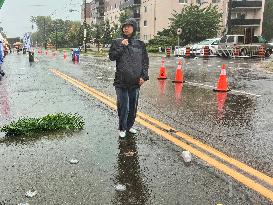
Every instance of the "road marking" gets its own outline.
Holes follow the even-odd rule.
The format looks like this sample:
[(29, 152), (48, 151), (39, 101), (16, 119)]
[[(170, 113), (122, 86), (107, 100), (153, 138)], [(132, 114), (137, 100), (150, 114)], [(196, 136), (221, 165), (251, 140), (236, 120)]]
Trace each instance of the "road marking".
[[(273, 179), (270, 177), (262, 173), (243, 163), (239, 161), (228, 156), (214, 148), (207, 145), (193, 138), (192, 137), (178, 131), (175, 134), (180, 137), (189, 142), (214, 155), (224, 160), (242, 170), (260, 179), (273, 186)], [(76, 83), (93, 92), (97, 95), (109, 101), (115, 105), (116, 105), (116, 101), (110, 97), (81, 82), (62, 73), (56, 70), (54, 70), (60, 74), (60, 75), (65, 76), (66, 79), (69, 79)], [(141, 112), (138, 112), (137, 115), (142, 118), (160, 127), (165, 130), (169, 131), (172, 130), (176, 130), (170, 126), (163, 123)], [(114, 105), (114, 109), (116, 108)]]
[[(137, 122), (176, 144), (178, 146), (189, 151), (201, 159), (205, 161), (214, 167), (222, 171), (233, 178), (264, 196), (272, 200), (273, 202), (273, 192), (256, 182), (232, 169), (202, 152), (183, 142), (172, 136), (166, 132), (143, 120), (143, 118), (153, 123), (166, 130), (175, 130), (170, 127), (144, 114), (145, 113), (138, 112), (138, 116), (136, 119)], [(207, 145), (200, 142), (185, 134), (180, 132), (176, 132), (176, 135), (191, 143), (204, 150), (218, 157), (252, 175), (258, 178), (263, 180), (269, 184), (273, 185), (273, 179), (270, 177), (234, 159)], [(95, 97), (110, 107), (115, 110), (116, 106), (115, 100), (94, 89), (89, 86), (54, 69), (50, 69), (54, 74), (60, 77)]]
[[(238, 94), (248, 95), (256, 97), (261, 97), (261, 95), (254, 94), (243, 91), (237, 90), (231, 90), (230, 93), (240, 93)], [(200, 83), (191, 82), (187, 81), (184, 82), (187, 83), (187, 84), (196, 86), (201, 87), (206, 87), (215, 89), (215, 87), (208, 85)]]

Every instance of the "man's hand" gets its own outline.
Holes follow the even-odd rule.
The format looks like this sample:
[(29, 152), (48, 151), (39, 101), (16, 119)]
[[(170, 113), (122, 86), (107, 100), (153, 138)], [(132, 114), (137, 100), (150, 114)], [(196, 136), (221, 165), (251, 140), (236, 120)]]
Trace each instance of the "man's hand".
[(140, 86), (145, 82), (143, 78), (140, 78), (139, 83)]
[(128, 44), (128, 39), (123, 39), (121, 43), (123, 45), (128, 46), (129, 42)]

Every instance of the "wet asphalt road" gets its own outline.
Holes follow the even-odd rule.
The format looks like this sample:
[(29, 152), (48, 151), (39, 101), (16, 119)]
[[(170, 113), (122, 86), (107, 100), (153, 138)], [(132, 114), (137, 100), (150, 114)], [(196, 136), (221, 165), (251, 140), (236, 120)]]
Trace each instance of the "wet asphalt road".
[[(119, 140), (117, 136), (117, 119), (116, 114), (91, 96), (53, 75), (48, 69), (55, 68), (70, 76), (75, 78), (110, 96), (115, 97), (112, 85), (115, 67), (114, 63), (105, 58), (83, 57), (80, 63), (75, 65), (68, 60), (64, 61), (61, 56), (37, 56), (40, 61), (30, 65), (26, 56), (13, 54), (7, 57), (4, 67), (8, 75), (0, 82), (1, 116), (0, 121), (1, 125), (24, 116), (39, 116), (57, 112), (77, 112), (84, 117), (86, 124), (85, 130), (75, 133), (44, 134), (32, 139), (21, 137), (17, 139), (7, 139), (2, 136), (0, 142), (1, 172), (0, 204), (16, 204), (28, 202), (32, 204), (218, 204), (270, 204), (270, 202), (259, 194), (234, 180), (230, 177), (211, 167), (205, 162), (194, 157), (191, 165), (185, 165), (181, 156), (183, 150), (142, 126), (136, 125), (140, 132), (136, 137), (130, 136), (129, 140)], [(225, 60), (214, 58), (209, 60), (199, 59), (182, 60), (185, 82), (182, 86), (176, 86), (170, 82), (174, 77), (177, 58), (166, 59), (168, 81), (156, 81), (160, 65), (161, 57), (151, 57), (150, 79), (141, 90), (139, 110), (213, 147), (269, 176), (273, 176), (272, 161), (273, 156), (272, 109), (272, 96), (273, 75), (261, 68), (259, 60)], [(201, 84), (214, 86), (219, 77), (221, 63), (226, 63), (229, 85), (232, 91), (221, 95), (213, 92), (211, 88)], [(38, 195), (31, 199), (25, 198), (24, 193), (30, 189), (38, 190)], [(117, 192), (114, 186), (119, 183), (126, 185), (127, 191)], [(76, 157), (80, 162), (76, 165), (70, 165), (69, 160)], [(233, 92), (235, 89), (256, 95)]]

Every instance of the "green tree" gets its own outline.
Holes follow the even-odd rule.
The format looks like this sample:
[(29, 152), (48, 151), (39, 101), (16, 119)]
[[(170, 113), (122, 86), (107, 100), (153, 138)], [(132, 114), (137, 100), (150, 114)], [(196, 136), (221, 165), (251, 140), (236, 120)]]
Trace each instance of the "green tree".
[(262, 34), (267, 40), (271, 40), (273, 37), (273, 20), (272, 22), (273, 16), (273, 1), (271, 0), (265, 0), (265, 8), (264, 15), (263, 26), (263, 30)]
[(112, 34), (114, 40), (116, 38), (122, 36), (122, 32), (121, 27), (125, 22), (128, 18), (130, 18), (131, 15), (129, 10), (125, 9), (127, 10), (122, 11), (119, 17), (119, 19), (118, 24), (114, 24), (114, 26), (112, 28)]
[(112, 39), (115, 39), (119, 37), (121, 33), (120, 30), (120, 26), (118, 24), (114, 24), (112, 28), (111, 29), (111, 33)]
[(51, 17), (47, 16), (38, 16), (34, 17), (31, 17), (31, 22), (36, 24), (37, 30), (36, 32), (32, 33), (32, 37), (33, 41), (38, 43), (38, 45), (42, 45), (48, 42), (55, 44), (57, 43), (58, 47), (75, 47), (82, 44), (82, 39), (80, 44), (79, 45), (80, 39), (81, 38), (83, 38), (83, 29), (81, 33), (80, 31), (81, 27), (80, 22), (76, 21), (72, 21), (59, 19), (52, 20)]
[(95, 43), (98, 49), (99, 52), (100, 48), (100, 45), (103, 44), (104, 39), (103, 39), (102, 35), (103, 37), (104, 31), (104, 22), (99, 22), (101, 23), (94, 24), (92, 25), (92, 29), (91, 34), (93, 41), (94, 45)]
[(92, 29), (90, 25), (88, 24), (84, 24), (86, 25), (81, 25), (80, 27), (77, 36), (78, 34), (78, 45), (83, 45), (84, 43), (84, 29), (86, 29), (86, 38), (85, 42), (88, 43), (90, 43), (92, 39)]
[(176, 35), (176, 30), (181, 27), (182, 31), (181, 37), (182, 41), (182, 44), (186, 45), (186, 44), (200, 41), (209, 38), (215, 37), (220, 29), (220, 25), (222, 14), (218, 12), (217, 7), (210, 5), (206, 8), (202, 8), (196, 5), (191, 5), (182, 9), (181, 13), (175, 13), (171, 19), (170, 17), (171, 24), (170, 28), (173, 35)]
[(180, 36), (181, 42), (180, 40), (180, 45), (186, 45), (190, 43), (194, 43), (205, 39), (215, 37), (220, 29), (220, 25), (222, 14), (218, 12), (217, 7), (209, 5), (209, 6), (205, 8), (201, 8), (200, 6), (194, 5), (190, 5), (182, 9), (181, 13), (174, 13), (172, 18), (170, 18), (170, 26), (162, 31), (158, 32), (154, 39), (149, 41), (149, 45), (152, 46), (154, 45), (164, 47), (172, 45), (172, 46), (177, 45), (177, 29), (180, 28), (182, 29), (182, 33)]
[(36, 24), (37, 30), (36, 32), (32, 34), (32, 38), (33, 42), (37, 42), (39, 44), (45, 44), (47, 41), (52, 29), (52, 20), (50, 16), (32, 16), (31, 18), (31, 22)]
[(112, 35), (112, 29), (110, 25), (109, 20), (106, 20), (104, 24), (104, 29), (103, 40), (103, 44), (110, 44), (112, 41), (113, 40)]
[(124, 24), (127, 19), (130, 18), (131, 14), (130, 16), (130, 11), (126, 9), (123, 11), (122, 11), (119, 17), (119, 24), (120, 26)]
[(152, 39), (149, 41), (149, 46), (150, 44), (153, 48), (153, 45), (157, 47), (162, 47), (162, 48), (174, 45), (176, 45), (177, 41), (177, 39), (176, 34), (175, 36), (169, 27), (168, 29), (164, 29), (163, 31), (157, 33), (157, 36), (156, 36)]

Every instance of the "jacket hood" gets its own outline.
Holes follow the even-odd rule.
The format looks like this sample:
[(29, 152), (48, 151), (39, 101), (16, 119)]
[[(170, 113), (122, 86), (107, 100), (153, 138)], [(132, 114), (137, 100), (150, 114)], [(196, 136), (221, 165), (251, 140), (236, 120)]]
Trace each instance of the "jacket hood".
[(132, 36), (134, 36), (136, 33), (137, 27), (137, 23), (135, 19), (134, 18), (130, 18), (128, 19), (123, 23), (121, 27), (122, 32), (123, 34), (123, 27), (126, 25), (132, 25), (133, 27), (133, 32)]

